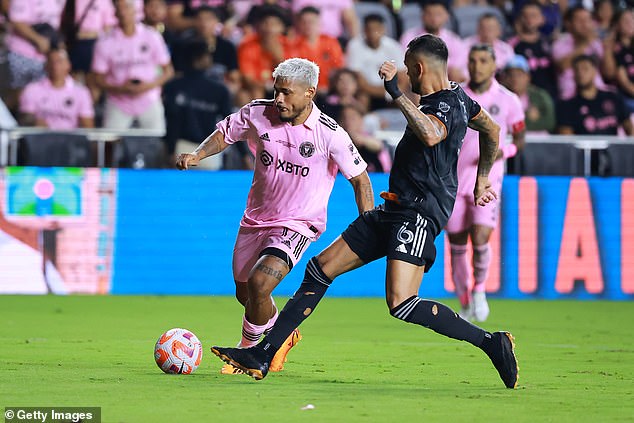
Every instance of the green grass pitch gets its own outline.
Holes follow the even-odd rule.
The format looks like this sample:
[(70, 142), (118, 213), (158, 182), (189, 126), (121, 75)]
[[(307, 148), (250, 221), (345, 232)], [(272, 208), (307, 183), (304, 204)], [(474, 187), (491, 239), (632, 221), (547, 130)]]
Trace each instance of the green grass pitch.
[[(521, 371), (518, 390), (506, 390), (485, 354), (466, 343), (447, 339), (426, 329), (391, 319), (382, 299), (326, 298), (302, 328), (304, 338), (290, 354), (285, 370), (257, 382), (245, 376), (220, 376), (221, 362), (208, 351), (211, 345), (233, 346), (238, 341), (242, 309), (232, 297), (0, 296), (1, 345), (0, 406), (101, 406), (103, 422), (441, 422), (613, 422), (634, 421), (634, 305), (630, 302), (524, 301), (492, 300), (492, 316), (483, 326), (490, 330), (508, 329), (515, 335)], [(195, 375), (164, 375), (153, 362), (153, 345), (162, 332), (173, 327), (187, 327), (200, 337), (204, 347), (203, 361)], [(449, 300), (445, 302), (454, 308), (457, 302)], [(309, 403), (316, 408), (302, 410)]]

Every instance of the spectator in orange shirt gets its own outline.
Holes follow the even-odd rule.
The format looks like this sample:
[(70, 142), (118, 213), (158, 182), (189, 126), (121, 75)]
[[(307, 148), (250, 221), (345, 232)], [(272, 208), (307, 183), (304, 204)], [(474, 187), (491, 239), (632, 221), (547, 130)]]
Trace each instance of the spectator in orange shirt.
[(285, 36), (286, 26), (284, 11), (274, 6), (262, 6), (257, 16), (256, 33), (245, 38), (238, 47), (238, 64), (244, 80), (244, 87), (250, 98), (265, 98), (266, 92), (272, 90), (273, 81), (271, 76), (274, 69), (277, 65), (290, 56), (289, 42)]
[(333, 72), (343, 66), (343, 53), (340, 44), (336, 38), (321, 33), (321, 24), (320, 11), (316, 8), (312, 6), (308, 6), (301, 9), (296, 16), (296, 26), (297, 36), (292, 42), (292, 56), (300, 57), (313, 61), (319, 66), (320, 70), (318, 85), (318, 90), (323, 94), (327, 92), (329, 79)]

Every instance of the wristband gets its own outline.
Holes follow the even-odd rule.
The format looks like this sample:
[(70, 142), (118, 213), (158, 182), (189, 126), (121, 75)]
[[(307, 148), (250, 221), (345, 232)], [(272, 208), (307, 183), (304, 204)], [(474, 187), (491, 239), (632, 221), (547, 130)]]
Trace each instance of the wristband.
[(502, 149), (502, 155), (504, 159), (506, 159), (510, 157), (514, 157), (517, 153), (518, 150), (516, 145), (512, 143), (508, 144), (506, 144)]
[(384, 80), (384, 86), (386, 91), (394, 100), (399, 97), (403, 94), (400, 90), (397, 83), (397, 78), (395, 75), (392, 79), (388, 80)]

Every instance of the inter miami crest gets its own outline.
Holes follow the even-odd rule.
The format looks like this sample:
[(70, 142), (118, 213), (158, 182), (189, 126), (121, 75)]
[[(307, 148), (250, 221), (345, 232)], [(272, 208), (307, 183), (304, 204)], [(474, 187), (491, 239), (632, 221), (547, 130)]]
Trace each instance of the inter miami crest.
[(310, 157), (314, 154), (315, 150), (315, 146), (310, 142), (308, 141), (304, 141), (299, 147), (299, 152), (302, 157), (306, 158)]

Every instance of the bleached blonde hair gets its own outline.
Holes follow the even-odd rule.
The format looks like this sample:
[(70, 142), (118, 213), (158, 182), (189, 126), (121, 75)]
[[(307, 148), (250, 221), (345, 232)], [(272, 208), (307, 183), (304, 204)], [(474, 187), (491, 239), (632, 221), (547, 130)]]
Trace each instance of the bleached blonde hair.
[(273, 78), (278, 78), (291, 80), (306, 83), (308, 86), (316, 88), (318, 84), (319, 74), (319, 69), (318, 65), (311, 61), (300, 58), (290, 58), (280, 63), (275, 69), (272, 74)]

